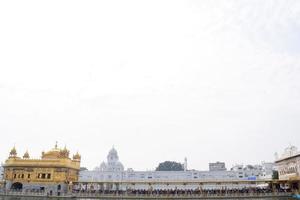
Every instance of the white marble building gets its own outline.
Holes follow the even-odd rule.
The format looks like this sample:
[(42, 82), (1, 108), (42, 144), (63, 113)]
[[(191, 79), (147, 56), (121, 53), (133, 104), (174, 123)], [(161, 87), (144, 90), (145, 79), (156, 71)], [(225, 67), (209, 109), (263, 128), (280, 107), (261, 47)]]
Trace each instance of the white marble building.
[(99, 167), (96, 167), (95, 169), (96, 171), (107, 172), (117, 172), (124, 171), (124, 167), (122, 163), (119, 160), (118, 154), (115, 148), (113, 147), (109, 152), (107, 156), (107, 162), (102, 162)]
[(115, 181), (120, 180), (124, 181), (128, 181), (157, 180), (183, 180), (181, 181), (188, 180), (218, 180), (237, 179), (238, 177), (236, 171), (205, 171), (191, 170), (187, 170), (187, 159), (185, 159), (184, 166), (184, 171), (135, 171), (131, 169), (124, 171), (124, 166), (119, 160), (118, 154), (115, 148), (112, 148), (109, 152), (107, 158), (107, 162), (102, 162), (100, 166), (95, 168), (95, 170), (89, 171), (91, 170), (82, 171), (80, 172), (79, 181)]
[(164, 181), (178, 181), (201, 180), (234, 180), (238, 179), (236, 172), (232, 171), (212, 171), (214, 172), (206, 171), (198, 171), (195, 170), (191, 171), (121, 171), (117, 172), (101, 171), (80, 171), (79, 181), (87, 182), (89, 181), (93, 182), (94, 181), (143, 181), (149, 180)]
[[(149, 185), (144, 183), (151, 182), (179, 182), (179, 184), (167, 185), (166, 184), (162, 185), (157, 184), (152, 186), (154, 190), (155, 189), (165, 189), (184, 188), (188, 187), (192, 190), (200, 186), (197, 184), (185, 186), (181, 183), (188, 182), (206, 181), (227, 180), (247, 180), (250, 176), (263, 174), (263, 166), (249, 167), (240, 166), (240, 170), (232, 170), (228, 171), (223, 169), (225, 167), (222, 167), (222, 170), (206, 171), (190, 170), (187, 169), (187, 159), (183, 162), (184, 171), (135, 171), (131, 169), (124, 171), (124, 166), (119, 160), (118, 154), (115, 148), (112, 148), (109, 152), (107, 158), (107, 162), (103, 162), (99, 167), (97, 167), (93, 170), (89, 170), (81, 171), (79, 175), (79, 182), (90, 182), (101, 183), (103, 188), (103, 184), (109, 187), (109, 183), (105, 184), (104, 182), (136, 182), (134, 186), (130, 184), (125, 186), (119, 186), (123, 189), (130, 187), (134, 187), (136, 189), (145, 189), (149, 188)], [(223, 186), (211, 185), (206, 185), (205, 188), (212, 188), (221, 187)], [(246, 185), (232, 185), (232, 187), (243, 187)], [(226, 187), (230, 188), (230, 185)], [(239, 166), (236, 167), (239, 169)]]

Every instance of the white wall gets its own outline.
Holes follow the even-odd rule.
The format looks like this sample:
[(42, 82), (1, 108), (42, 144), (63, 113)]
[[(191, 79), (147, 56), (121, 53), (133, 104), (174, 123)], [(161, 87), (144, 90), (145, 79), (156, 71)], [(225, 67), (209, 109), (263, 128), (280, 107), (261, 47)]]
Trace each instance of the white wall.
[(79, 181), (88, 182), (98, 181), (113, 180), (130, 180), (128, 181), (137, 180), (229, 180), (238, 179), (237, 171), (132, 171), (114, 172), (92, 171), (81, 171), (79, 177)]

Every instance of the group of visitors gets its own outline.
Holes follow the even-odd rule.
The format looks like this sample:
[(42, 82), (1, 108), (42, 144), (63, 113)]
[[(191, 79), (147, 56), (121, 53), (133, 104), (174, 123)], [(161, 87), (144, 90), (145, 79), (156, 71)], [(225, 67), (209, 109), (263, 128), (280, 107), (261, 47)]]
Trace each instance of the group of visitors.
[(185, 196), (189, 195), (198, 196), (235, 196), (242, 195), (240, 196), (249, 195), (266, 195), (276, 193), (288, 193), (292, 191), (285, 189), (275, 189), (265, 188), (251, 187), (246, 188), (234, 189), (198, 189), (155, 189), (137, 189), (115, 190), (88, 190), (82, 189), (78, 190), (74, 190), (73, 193), (81, 195), (132, 195), (136, 196), (143, 195), (141, 196), (148, 195), (159, 196), (163, 195), (172, 196), (170, 195), (179, 196)]

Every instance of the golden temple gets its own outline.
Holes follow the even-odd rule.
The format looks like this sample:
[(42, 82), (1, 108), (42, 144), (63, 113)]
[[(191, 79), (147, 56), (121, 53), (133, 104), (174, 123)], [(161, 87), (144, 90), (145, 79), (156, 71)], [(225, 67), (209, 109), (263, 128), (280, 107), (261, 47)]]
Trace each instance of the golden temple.
[(5, 188), (9, 190), (38, 191), (36, 190), (47, 192), (50, 194), (55, 193), (59, 194), (63, 192), (66, 192), (71, 189), (72, 183), (78, 181), (79, 172), (80, 168), (81, 157), (78, 152), (72, 156), (72, 160), (69, 156), (70, 152), (67, 148), (58, 148), (57, 143), (54, 148), (47, 152), (42, 152), (41, 159), (34, 159), (30, 158), (28, 151), (25, 152), (22, 158), (17, 156), (17, 151), (15, 147), (13, 147), (9, 154), (8, 158), (3, 166), (4, 168), (4, 172)]

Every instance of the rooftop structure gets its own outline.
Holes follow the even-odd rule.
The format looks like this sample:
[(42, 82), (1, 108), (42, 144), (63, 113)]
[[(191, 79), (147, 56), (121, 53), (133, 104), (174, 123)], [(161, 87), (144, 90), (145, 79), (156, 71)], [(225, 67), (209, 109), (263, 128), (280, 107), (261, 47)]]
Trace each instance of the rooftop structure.
[(224, 162), (218, 162), (220, 161), (213, 163), (209, 163), (209, 171), (225, 171), (227, 170)]
[(278, 156), (278, 153), (275, 153), (275, 158), (276, 162), (279, 161), (291, 158), (291, 157), (298, 156), (300, 155), (300, 151), (298, 151), (298, 148), (294, 146), (291, 145), (287, 147), (283, 150), (285, 151), (280, 155), (282, 156)]
[(300, 180), (300, 153), (295, 146), (290, 146), (286, 148), (283, 153), (279, 158), (277, 155), (277, 160), (275, 161), (277, 170), (278, 170), (279, 178), (281, 180)]

